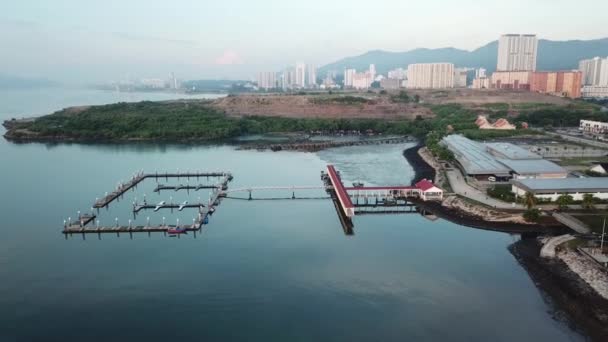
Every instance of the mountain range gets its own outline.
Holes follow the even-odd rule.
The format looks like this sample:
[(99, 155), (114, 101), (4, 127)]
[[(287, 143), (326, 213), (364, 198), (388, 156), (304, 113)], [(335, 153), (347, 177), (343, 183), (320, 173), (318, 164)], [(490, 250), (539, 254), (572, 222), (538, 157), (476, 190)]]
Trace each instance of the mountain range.
[[(493, 41), (477, 49), (470, 51), (453, 48), (444, 48), (432, 49), (420, 48), (404, 52), (392, 52), (380, 50), (374, 50), (358, 56), (348, 57), (319, 68), (318, 73), (323, 78), (327, 71), (335, 71), (340, 74), (346, 68), (353, 68), (359, 70), (367, 70), (370, 64), (375, 64), (378, 73), (385, 74), (390, 70), (400, 67), (405, 69), (408, 64), (417, 63), (447, 62), (452, 63), (457, 67), (482, 67), (491, 72), (496, 69), (498, 41)], [(537, 70), (565, 70), (578, 68), (578, 60), (600, 56), (608, 56), (608, 38), (591, 40), (579, 40), (555, 41), (540, 39), (538, 45)]]

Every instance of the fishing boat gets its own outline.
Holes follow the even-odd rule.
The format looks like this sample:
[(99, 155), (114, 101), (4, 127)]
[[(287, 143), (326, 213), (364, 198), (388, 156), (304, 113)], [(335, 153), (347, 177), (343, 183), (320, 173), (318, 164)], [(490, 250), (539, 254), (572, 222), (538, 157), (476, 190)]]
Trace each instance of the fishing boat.
[(167, 233), (172, 235), (181, 234), (187, 234), (187, 229), (184, 227), (172, 227), (167, 230)]

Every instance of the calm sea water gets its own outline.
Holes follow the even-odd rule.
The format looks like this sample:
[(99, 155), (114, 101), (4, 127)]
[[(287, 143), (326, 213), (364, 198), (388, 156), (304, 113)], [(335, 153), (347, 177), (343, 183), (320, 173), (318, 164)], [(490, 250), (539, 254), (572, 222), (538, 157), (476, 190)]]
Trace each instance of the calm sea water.
[[(271, 185), (320, 185), (319, 174), (328, 162), (337, 165), (347, 182), (360, 180), (368, 184), (408, 184), (414, 172), (400, 154), (407, 145), (397, 146), (340, 148), (314, 153), (237, 151), (228, 146), (28, 144), (14, 144), (0, 140), (0, 228), (0, 340), (39, 341), (213, 341), (217, 340), (286, 341), (330, 340), (335, 341), (448, 341), (575, 341), (584, 339), (551, 317), (551, 310), (528, 276), (506, 249), (518, 237), (463, 227), (441, 220), (432, 222), (418, 215), (364, 216), (355, 218), (355, 236), (345, 236), (330, 200), (248, 201), (230, 199), (223, 201), (202, 234), (170, 238), (159, 235), (113, 235), (64, 238), (60, 232), (63, 220), (89, 210), (94, 200), (136, 171), (201, 169), (232, 171), (235, 177), (230, 188)], [(114, 93), (73, 90), (44, 90), (32, 92), (19, 91), (0, 93), (0, 116), (5, 118), (45, 113), (70, 105), (113, 102), (125, 99)], [(193, 211), (144, 213), (133, 219), (129, 203), (146, 195), (148, 202), (206, 200), (208, 191), (152, 193), (156, 182), (148, 181), (100, 214), (101, 224), (126, 223), (130, 218), (140, 225), (146, 221), (189, 222), (194, 215)], [(131, 94), (133, 100), (167, 98), (158, 94)], [(259, 196), (291, 196), (290, 192), (253, 193)], [(324, 196), (322, 191), (310, 190), (297, 195)], [(186, 183), (184, 179), (161, 183)], [(191, 184), (206, 181), (190, 179)]]

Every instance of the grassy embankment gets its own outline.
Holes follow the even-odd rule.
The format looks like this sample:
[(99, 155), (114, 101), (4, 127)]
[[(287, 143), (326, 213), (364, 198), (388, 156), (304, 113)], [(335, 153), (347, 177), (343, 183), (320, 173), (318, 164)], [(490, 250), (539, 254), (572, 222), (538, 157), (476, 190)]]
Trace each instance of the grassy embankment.
[(343, 130), (371, 130), (388, 134), (415, 134), (415, 126), (407, 121), (388, 121), (373, 119), (335, 119), (264, 117), (259, 116), (237, 117), (228, 116), (205, 103), (180, 102), (141, 102), (137, 103), (122, 103), (99, 106), (92, 106), (77, 112), (67, 109), (39, 118), (32, 122), (13, 123), (10, 131), (14, 138), (41, 137), (48, 138), (82, 140), (221, 140), (249, 134), (258, 134), (274, 132), (299, 132), (320, 131), (333, 132)]

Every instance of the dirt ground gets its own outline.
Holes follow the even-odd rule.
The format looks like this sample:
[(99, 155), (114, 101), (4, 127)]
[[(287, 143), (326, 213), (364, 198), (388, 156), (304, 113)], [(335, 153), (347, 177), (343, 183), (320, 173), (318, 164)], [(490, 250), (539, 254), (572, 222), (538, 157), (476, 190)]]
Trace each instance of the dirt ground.
[(242, 95), (225, 97), (214, 101), (213, 105), (230, 115), (237, 116), (272, 116), (297, 117), (344, 118), (375, 118), (398, 119), (413, 119), (418, 115), (429, 118), (433, 115), (429, 108), (415, 104), (405, 103), (394, 103), (386, 96), (379, 96), (362, 93), (353, 96), (365, 97), (370, 99), (370, 103), (353, 104), (329, 103), (315, 103), (314, 97), (320, 98), (324, 95)]
[(526, 91), (515, 91), (487, 89), (472, 89), (465, 88), (461, 89), (439, 90), (407, 90), (410, 95), (418, 94), (426, 103), (437, 104), (459, 103), (472, 106), (493, 103), (506, 103), (510, 105), (524, 103), (543, 103), (557, 105), (565, 105), (571, 102), (570, 99)]
[[(491, 103), (506, 103), (511, 106), (522, 103), (544, 103), (558, 105), (566, 105), (570, 100), (558, 97), (522, 91), (461, 89), (439, 90), (408, 90), (407, 94), (411, 97), (419, 95), (422, 100), (420, 104), (414, 103), (396, 103), (391, 101), (390, 95), (397, 92), (381, 95), (377, 93), (361, 92), (342, 92), (331, 95), (324, 93), (313, 95), (265, 94), (245, 94), (226, 97), (213, 101), (212, 105), (232, 116), (266, 116), (340, 118), (374, 118), (397, 119), (414, 119), (418, 116), (424, 117), (432, 117), (434, 113), (425, 105), (459, 103), (471, 108), (475, 108)], [(335, 98), (344, 96), (354, 96), (369, 99), (368, 103), (347, 104), (318, 101), (320, 99)]]

